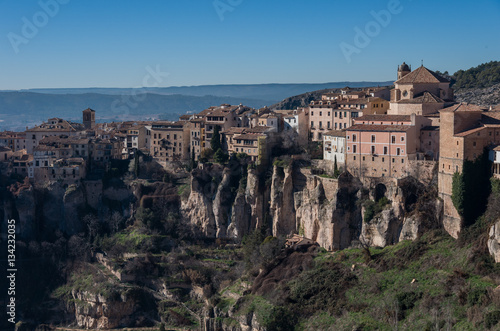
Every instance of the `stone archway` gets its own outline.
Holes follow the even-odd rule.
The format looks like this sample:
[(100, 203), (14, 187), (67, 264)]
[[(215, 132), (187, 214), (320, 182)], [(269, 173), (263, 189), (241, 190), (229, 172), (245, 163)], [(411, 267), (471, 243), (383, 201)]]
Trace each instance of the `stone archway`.
[(387, 188), (384, 184), (380, 183), (376, 185), (375, 190), (375, 202), (377, 202), (385, 196), (387, 192)]

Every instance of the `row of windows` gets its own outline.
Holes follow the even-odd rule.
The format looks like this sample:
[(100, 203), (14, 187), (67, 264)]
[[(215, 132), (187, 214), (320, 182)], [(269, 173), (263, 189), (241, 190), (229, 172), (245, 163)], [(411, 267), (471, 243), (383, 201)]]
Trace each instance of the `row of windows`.
[[(394, 136), (391, 136), (391, 143), (395, 144), (396, 142), (396, 136), (392, 135)], [(376, 135), (371, 135), (371, 142), (374, 143), (376, 142)], [(357, 142), (357, 135), (355, 134), (352, 135), (352, 140), (353, 142)], [(405, 137), (403, 136), (401, 136), (401, 142), (403, 142), (405, 141)], [(348, 140), (350, 140), (350, 136), (348, 134), (347, 139)]]
[[(404, 149), (398, 148), (396, 150), (396, 155), (400, 155), (404, 154)], [(385, 146), (383, 148), (383, 154), (386, 155), (388, 154), (388, 148), (389, 147)], [(376, 154), (376, 148), (375, 146), (371, 146), (371, 154)], [(356, 153), (357, 151), (357, 145), (353, 145), (352, 152), (352, 153)], [(347, 151), (349, 151), (351, 150), (349, 146), (347, 147)]]
[[(381, 159), (383, 163), (385, 163), (385, 159), (383, 156)], [(395, 158), (392, 158), (392, 163), (395, 163), (396, 162)], [(372, 157), (372, 162), (376, 161), (375, 160), (375, 157)], [(353, 160), (355, 161), (356, 160), (356, 156), (353, 156)], [(364, 161), (366, 160), (365, 156), (363, 156), (362, 159)], [(401, 159), (401, 163), (404, 164), (404, 159)]]
[[(341, 112), (336, 112), (338, 111), (334, 112), (334, 117), (338, 117), (342, 118), (342, 114), (345, 117), (347, 117), (347, 111)], [(358, 113), (353, 112), (351, 115), (353, 116), (351, 117), (357, 117)], [(323, 111), (319, 111), (319, 116), (323, 116)], [(330, 115), (331, 117), (331, 113), (329, 110), (327, 113), (328, 118)], [(314, 116), (314, 111), (311, 111), (311, 116)], [(356, 114), (356, 116), (353, 115)]]
[(255, 153), (256, 151), (256, 149), (252, 149), (236, 148), (236, 152), (247, 153)]
[[(158, 139), (162, 139), (162, 134), (158, 134)], [(166, 137), (166, 139), (170, 139), (170, 134), (167, 134)], [(174, 134), (174, 140), (177, 140), (177, 134)], [(153, 137), (155, 139), (157, 139), (157, 134), (155, 133)]]

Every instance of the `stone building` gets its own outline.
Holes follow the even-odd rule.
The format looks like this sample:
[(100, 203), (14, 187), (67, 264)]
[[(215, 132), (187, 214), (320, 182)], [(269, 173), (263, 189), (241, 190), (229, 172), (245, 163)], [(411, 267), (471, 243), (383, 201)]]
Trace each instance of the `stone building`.
[(354, 125), (346, 129), (347, 139), (347, 147), (346, 166), (349, 172), (355, 176), (376, 177), (385, 177), (402, 178), (408, 176), (411, 170), (410, 161), (423, 159), (420, 140), (420, 130), (428, 126), (431, 122), (426, 117), (413, 115), (366, 115), (354, 120)]
[(26, 130), (26, 145), (27, 153), (32, 154), (36, 146), (38, 146), (41, 140), (46, 137), (53, 136), (59, 136), (63, 135), (68, 136), (75, 136), (80, 134), (84, 129), (83, 124), (70, 122), (63, 119), (57, 118), (50, 118), (47, 122), (33, 128)]
[(328, 161), (335, 162), (335, 159), (339, 167), (345, 165), (346, 143), (346, 130), (333, 130), (326, 132), (323, 136), (323, 159)]
[(272, 127), (260, 126), (261, 127), (249, 128), (232, 128), (223, 134), (223, 147), (229, 154), (238, 153), (244, 153), (251, 157), (251, 161), (260, 164), (265, 164), (268, 160), (270, 156), (269, 154), (273, 146), (275, 133)]
[(83, 115), (83, 124), (86, 130), (91, 130), (95, 128), (95, 110), (93, 110), (89, 108), (86, 109), (82, 111)]
[(487, 111), (487, 109), (479, 106), (466, 104), (457, 104), (440, 111), (440, 139), (438, 172), (438, 190), (444, 204), (444, 217), (443, 221), (445, 229), (456, 238), (462, 227), (462, 222), (460, 216), (454, 207), (451, 199), (452, 191), (452, 179), (455, 172), (461, 173), (463, 169), (464, 160), (474, 160), (483, 153), (484, 148), (500, 144), (500, 112), (496, 111)]
[(153, 122), (151, 130), (151, 136), (150, 155), (161, 163), (165, 162), (184, 161), (189, 160), (190, 155), (189, 151), (190, 139), (190, 131), (187, 122), (180, 122)]
[(9, 147), (13, 152), (21, 150), (26, 149), (26, 134), (25, 132), (21, 132), (3, 131), (5, 132), (0, 132), (0, 146)]
[(412, 72), (410, 68), (407, 64), (403, 63), (398, 69), (398, 78), (394, 84), (394, 88), (391, 92), (391, 99), (388, 114), (405, 115), (415, 114), (424, 116), (435, 113), (446, 106), (453, 103), (453, 91), (450, 87), (450, 82), (439, 75), (423, 66), (423, 65)]

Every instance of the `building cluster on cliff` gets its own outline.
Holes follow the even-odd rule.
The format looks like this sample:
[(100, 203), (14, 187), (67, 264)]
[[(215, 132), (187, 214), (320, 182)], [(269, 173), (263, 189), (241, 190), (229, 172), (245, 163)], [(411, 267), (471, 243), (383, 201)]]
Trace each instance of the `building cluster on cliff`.
[(241, 105), (224, 104), (206, 109), (197, 114), (181, 116), (177, 122), (161, 121), (145, 121), (113, 123), (96, 123), (96, 112), (90, 108), (83, 111), (83, 124), (55, 118), (22, 132), (0, 132), (0, 164), (6, 173), (27, 177), (36, 184), (58, 181), (67, 184), (76, 184), (91, 173), (102, 173), (110, 169), (113, 161), (133, 158), (139, 151), (163, 165), (174, 162), (198, 161), (210, 147), (213, 135), (220, 135), (220, 148), (225, 154), (244, 153), (255, 163), (265, 163), (270, 159), (272, 148), (281, 141), (276, 137), (284, 132), (294, 132), (296, 140), (322, 142), (324, 159), (334, 162), (354, 176), (363, 177), (383, 177), (399, 179), (409, 176), (421, 164), (437, 165), (439, 173), (439, 193), (444, 202), (444, 217), (451, 220), (460, 218), (451, 201), (453, 173), (461, 172), (465, 160), (474, 160), (489, 147), (494, 174), (500, 176), (500, 108), (488, 108), (454, 102), (453, 91), (448, 80), (423, 66), (412, 71), (406, 63), (399, 66), (393, 88), (385, 87), (367, 88), (360, 91), (345, 87), (338, 93), (325, 93), (320, 100), (311, 101), (310, 106), (291, 110), (255, 109)]

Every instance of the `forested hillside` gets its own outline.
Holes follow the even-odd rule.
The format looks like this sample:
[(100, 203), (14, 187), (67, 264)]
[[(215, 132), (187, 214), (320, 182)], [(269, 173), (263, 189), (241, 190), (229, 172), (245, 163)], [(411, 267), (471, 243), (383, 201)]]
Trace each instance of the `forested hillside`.
[(452, 78), (456, 81), (453, 86), (455, 89), (474, 88), (485, 88), (490, 87), (496, 84), (500, 83), (500, 61), (490, 61), (492, 62), (485, 63), (467, 70), (460, 70), (455, 73)]

